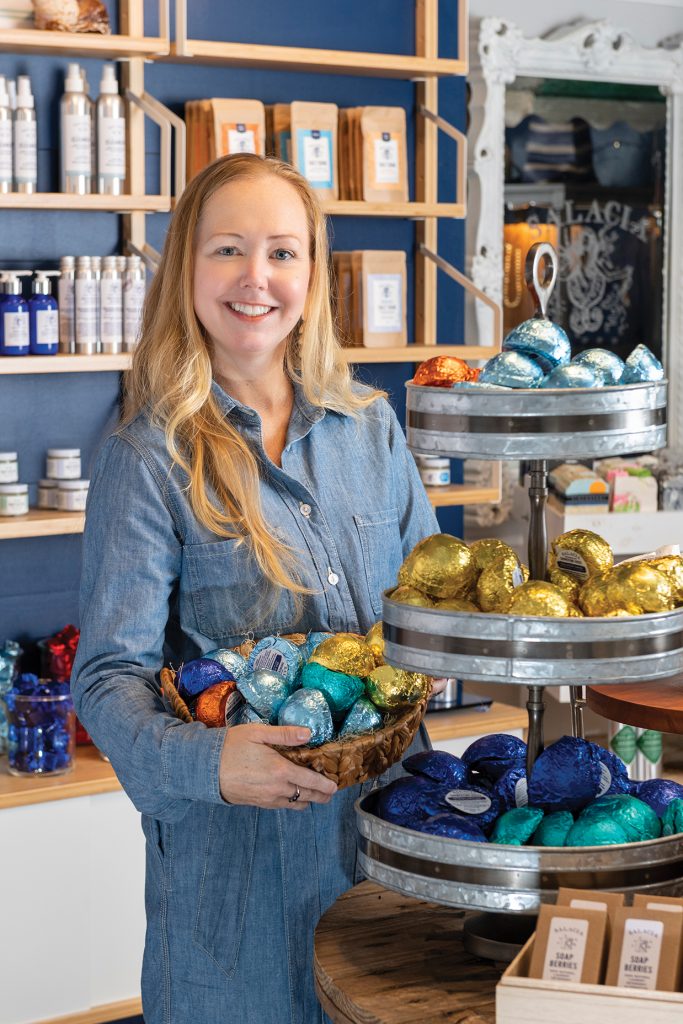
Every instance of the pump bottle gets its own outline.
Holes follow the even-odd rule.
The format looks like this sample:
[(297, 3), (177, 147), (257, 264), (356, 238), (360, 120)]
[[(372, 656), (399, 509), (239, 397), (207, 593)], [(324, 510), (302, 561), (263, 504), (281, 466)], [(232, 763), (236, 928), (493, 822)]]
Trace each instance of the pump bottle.
[(69, 63), (65, 84), (65, 91), (60, 103), (61, 121), (60, 162), (60, 186), (62, 192), (74, 194), (87, 194), (92, 191), (93, 173), (93, 103), (87, 94), (85, 81), (78, 63)]
[(14, 177), (15, 191), (23, 193), (34, 193), (37, 189), (37, 127), (34, 103), (29, 76), (19, 76), (17, 80), (16, 109), (14, 121)]
[(100, 86), (100, 94), (96, 107), (97, 137), (97, 191), (101, 194), (120, 195), (125, 192), (126, 164), (126, 118), (125, 103), (119, 92), (113, 64), (104, 64)]
[(12, 114), (5, 76), (0, 75), (0, 194), (6, 194), (12, 192), (13, 165), (12, 152)]
[(29, 312), (30, 353), (38, 355), (54, 355), (58, 352), (59, 344), (58, 309), (57, 301), (51, 294), (50, 282), (49, 278), (53, 276), (59, 276), (59, 271), (35, 271), (31, 297), (28, 302)]
[(15, 356), (28, 355), (30, 348), (29, 311), (27, 302), (23, 299), (21, 277), (30, 276), (31, 272), (9, 271), (4, 276), (5, 292), (0, 305), (0, 355)]

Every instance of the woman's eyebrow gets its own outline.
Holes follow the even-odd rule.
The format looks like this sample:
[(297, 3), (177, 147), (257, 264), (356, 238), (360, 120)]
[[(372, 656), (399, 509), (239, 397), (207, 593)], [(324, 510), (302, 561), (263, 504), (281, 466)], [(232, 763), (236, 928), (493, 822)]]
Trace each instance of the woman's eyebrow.
[[(244, 236), (238, 233), (223, 231), (215, 232), (208, 238), (208, 241), (218, 238), (223, 238), (227, 237), (240, 240), (244, 240)], [(294, 241), (298, 243), (302, 241), (300, 237), (294, 234), (277, 234), (275, 235), (267, 236), (267, 241), (286, 240)]]

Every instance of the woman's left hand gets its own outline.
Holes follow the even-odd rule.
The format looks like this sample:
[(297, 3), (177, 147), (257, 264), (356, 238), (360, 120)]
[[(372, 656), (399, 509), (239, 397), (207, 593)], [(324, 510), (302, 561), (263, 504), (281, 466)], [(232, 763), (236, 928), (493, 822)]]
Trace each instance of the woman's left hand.
[(452, 681), (450, 678), (436, 677), (431, 677), (431, 683), (430, 698), (442, 693), (445, 690), (448, 683)]

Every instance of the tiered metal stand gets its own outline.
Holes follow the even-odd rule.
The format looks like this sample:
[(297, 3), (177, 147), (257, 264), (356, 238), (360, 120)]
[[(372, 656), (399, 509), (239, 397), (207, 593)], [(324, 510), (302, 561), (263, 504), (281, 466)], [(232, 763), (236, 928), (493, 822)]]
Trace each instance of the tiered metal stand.
[[(683, 610), (625, 618), (569, 618), (513, 617), (501, 614), (461, 613), (404, 605), (383, 596), (385, 659), (396, 666), (433, 675), (528, 687), (528, 771), (543, 748), (544, 686), (566, 684), (572, 688), (572, 734), (582, 735), (583, 686), (664, 678), (683, 671)], [(679, 894), (683, 892), (683, 835), (612, 847), (578, 848), (516, 847), (441, 839), (389, 824), (373, 814), (376, 796), (372, 793), (357, 805), (361, 867), (368, 877), (398, 891), (448, 905), (486, 911), (489, 919), (469, 924), (470, 951), (502, 959), (514, 949), (506, 943), (511, 924), (509, 915), (534, 915), (542, 901), (554, 901), (558, 886)], [(666, 381), (596, 389), (471, 391), (407, 385), (407, 439), (413, 452), (483, 459), (531, 460), (529, 558), (531, 579), (546, 579), (547, 539), (545, 516), (548, 459), (626, 455), (663, 447), (666, 442)]]

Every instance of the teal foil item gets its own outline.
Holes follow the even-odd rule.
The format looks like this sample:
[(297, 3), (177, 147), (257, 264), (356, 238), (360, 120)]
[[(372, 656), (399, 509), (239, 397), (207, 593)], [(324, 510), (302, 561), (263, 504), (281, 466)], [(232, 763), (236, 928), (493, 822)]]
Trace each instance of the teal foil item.
[(535, 832), (543, 817), (543, 812), (540, 808), (526, 807), (513, 808), (506, 811), (495, 821), (490, 837), (490, 842), (505, 845), (522, 845), (528, 841)]
[(662, 835), (667, 836), (677, 834), (683, 832), (683, 799), (675, 798), (667, 806), (661, 820), (662, 824)]
[(569, 364), (569, 365), (557, 367), (541, 382), (540, 388), (545, 389), (590, 388), (594, 388), (602, 386), (600, 380), (589, 366), (580, 364)]
[(600, 797), (582, 811), (579, 820), (599, 823), (607, 817), (618, 824), (625, 832), (628, 842), (637, 842), (658, 838), (661, 834), (661, 823), (655, 812), (644, 802), (633, 796), (623, 793)]
[(315, 662), (309, 662), (304, 667), (301, 674), (301, 686), (305, 689), (319, 690), (324, 696), (331, 710), (333, 717), (338, 718), (344, 715), (364, 693), (364, 684), (359, 677), (331, 670)]
[(606, 349), (598, 348), (591, 348), (578, 354), (571, 360), (571, 365), (581, 365), (589, 367), (598, 379), (601, 386), (614, 386), (621, 381), (626, 368), (624, 362), (617, 354)]
[(645, 345), (640, 344), (630, 353), (625, 362), (625, 371), (621, 380), (622, 384), (645, 382), (655, 382), (663, 379), (664, 375), (663, 365)]
[(335, 634), (334, 633), (317, 631), (318, 632), (312, 632), (307, 635), (305, 643), (301, 646), (300, 651), (304, 662), (308, 661), (318, 645)]
[(245, 658), (236, 651), (229, 649), (222, 648), (220, 649), (215, 649), (203, 655), (204, 658), (214, 661), (220, 664), (232, 674), (235, 679), (236, 679), (247, 670), (247, 662)]
[(300, 689), (292, 693), (281, 706), (278, 716), (278, 724), (283, 726), (288, 725), (302, 726), (311, 729), (311, 735), (307, 745), (313, 747), (321, 745), (333, 739), (334, 729), (331, 712), (323, 693), (314, 689)]
[(281, 707), (290, 694), (290, 689), (286, 679), (271, 670), (263, 669), (257, 669), (256, 671), (242, 675), (237, 681), (237, 688), (258, 715), (265, 719), (271, 724), (275, 724)]
[(268, 636), (258, 641), (250, 653), (247, 663), (247, 671), (265, 670), (272, 671), (286, 680), (289, 685), (289, 693), (294, 689), (300, 672), (303, 666), (303, 659), (300, 649), (292, 642), (280, 637)]
[(571, 348), (569, 339), (566, 333), (559, 325), (544, 317), (536, 316), (525, 321), (513, 328), (504, 339), (502, 347), (504, 352), (516, 352), (534, 359), (541, 367), (545, 373), (549, 373), (557, 367), (567, 365), (571, 358)]
[(366, 697), (362, 696), (352, 705), (338, 733), (340, 739), (350, 736), (368, 734), (377, 731), (383, 725), (383, 716), (376, 706)]
[(624, 844), (629, 842), (626, 832), (619, 823), (606, 815), (602, 818), (597, 820), (584, 818), (583, 814), (573, 825), (566, 836), (565, 843), (566, 847), (604, 846), (609, 845)]
[(492, 357), (485, 365), (481, 372), (478, 384), (491, 384), (508, 388), (527, 389), (538, 387), (543, 379), (544, 372), (538, 363), (524, 354), (512, 351), (502, 352)]
[(531, 840), (531, 845), (549, 847), (561, 847), (565, 845), (567, 835), (574, 824), (574, 819), (570, 811), (556, 811), (545, 816), (536, 829)]

